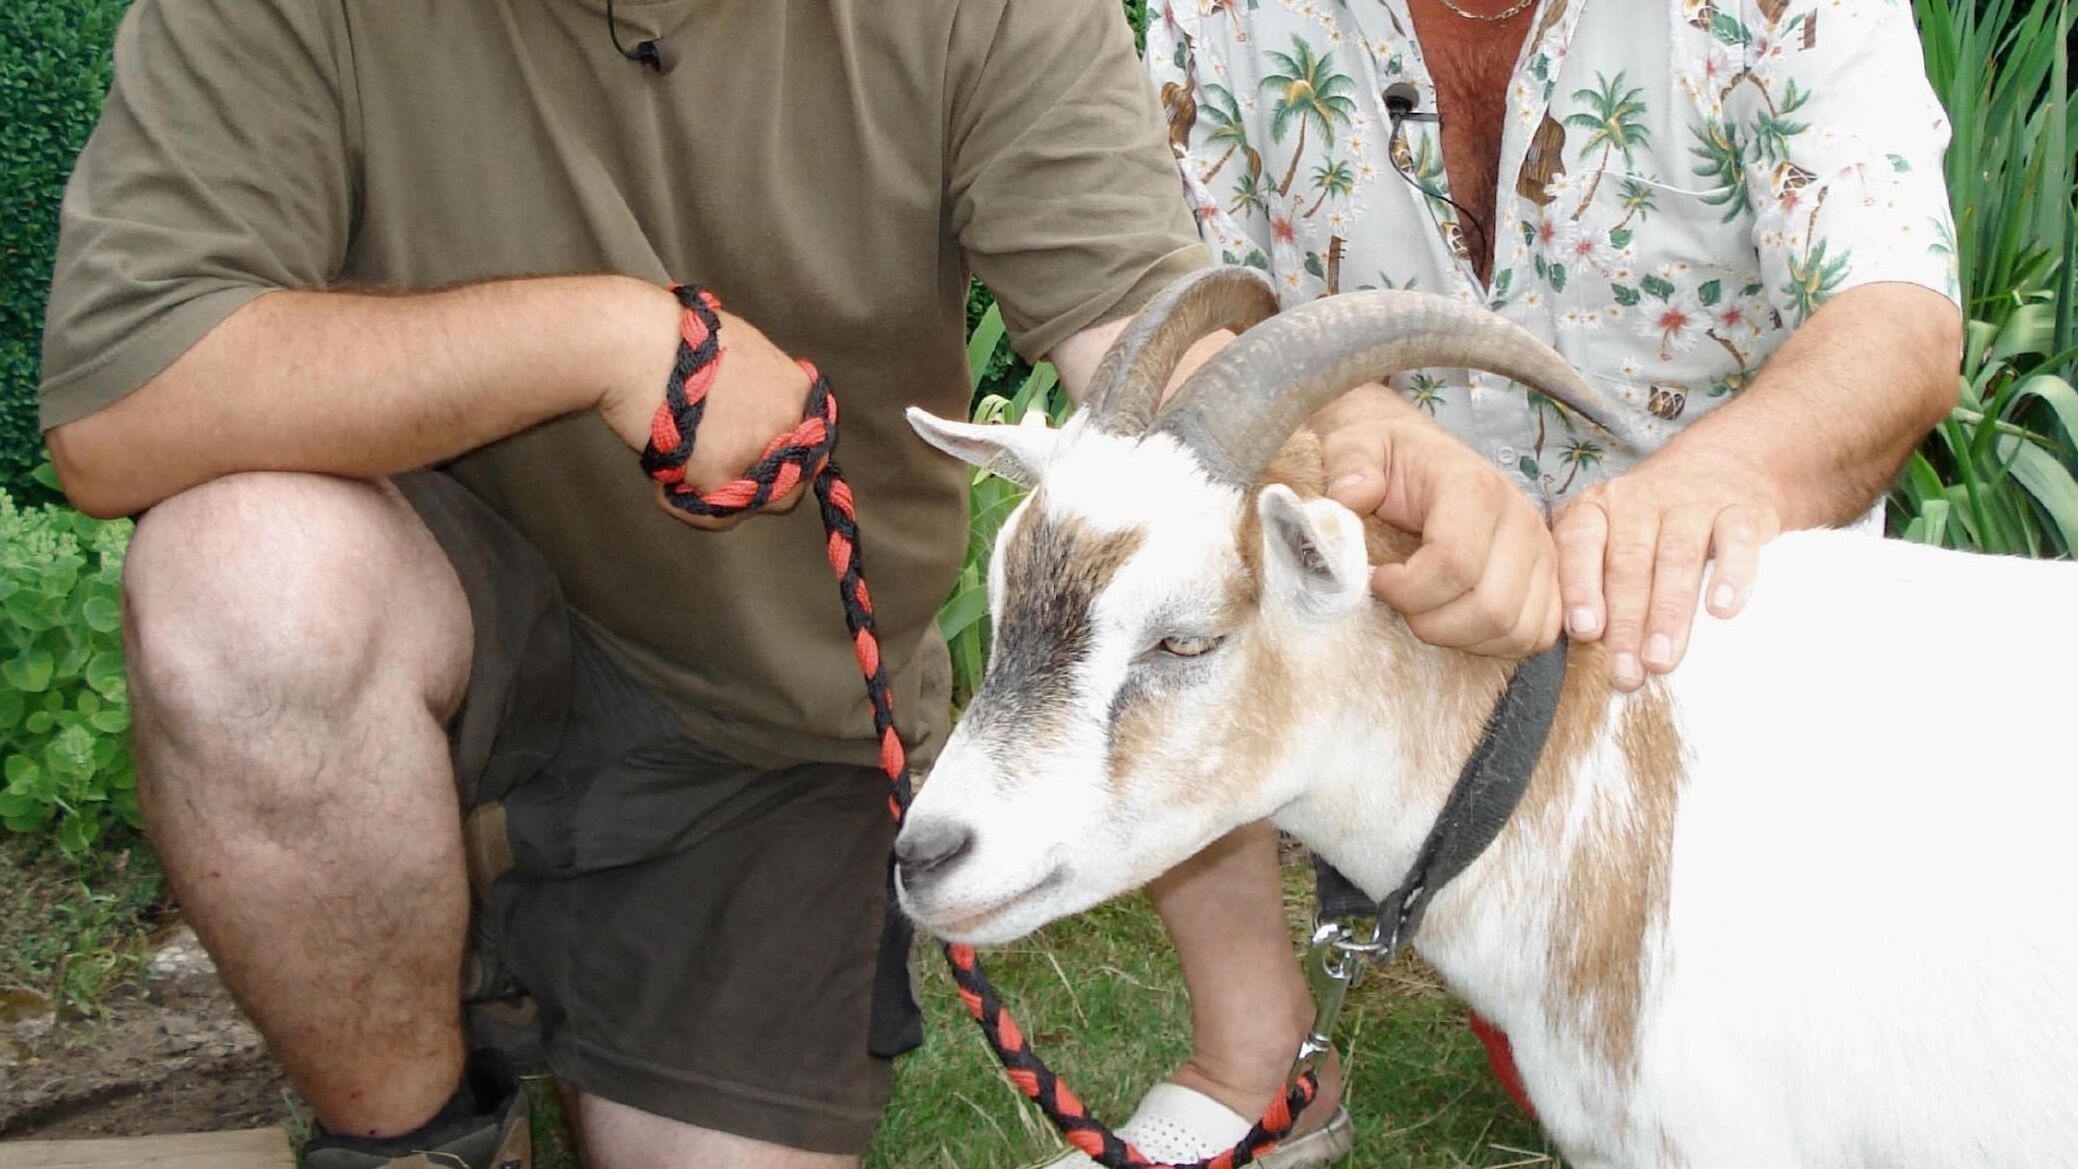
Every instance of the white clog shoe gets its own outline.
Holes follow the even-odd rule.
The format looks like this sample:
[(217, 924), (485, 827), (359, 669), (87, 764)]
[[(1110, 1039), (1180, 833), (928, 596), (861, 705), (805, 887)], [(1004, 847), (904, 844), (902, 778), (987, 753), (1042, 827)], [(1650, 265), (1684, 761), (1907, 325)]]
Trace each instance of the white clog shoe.
[[(1152, 1087), (1130, 1119), (1118, 1128), (1118, 1134), (1154, 1160), (1170, 1163), (1190, 1163), (1233, 1148), (1255, 1123), (1196, 1090), (1164, 1082)], [(1338, 1106), (1326, 1126), (1283, 1143), (1253, 1164), (1269, 1169), (1309, 1169), (1330, 1165), (1350, 1153), (1355, 1132), (1346, 1110)], [(1096, 1163), (1078, 1150), (1071, 1150), (1038, 1169), (1097, 1169)]]

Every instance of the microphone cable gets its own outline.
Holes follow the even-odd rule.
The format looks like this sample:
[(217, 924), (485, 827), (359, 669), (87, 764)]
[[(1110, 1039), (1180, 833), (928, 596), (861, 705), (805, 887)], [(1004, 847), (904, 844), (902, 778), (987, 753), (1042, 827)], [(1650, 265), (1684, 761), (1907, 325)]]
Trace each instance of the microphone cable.
[(618, 35), (618, 28), (614, 10), (614, 0), (606, 0), (606, 18), (613, 47), (626, 59), (646, 65), (660, 75), (668, 73), (675, 64), (675, 54), (670, 54), (660, 46), (658, 39), (647, 39), (636, 44), (633, 49), (624, 46)]
[(1396, 147), (1403, 142), (1404, 123), (1408, 121), (1434, 121), (1440, 130), (1442, 122), (1440, 113), (1418, 113), (1419, 91), (1413, 84), (1402, 81), (1388, 86), (1382, 95), (1387, 112), (1390, 130), (1386, 148), (1388, 162), (1396, 174), (1421, 194), (1442, 202), (1456, 210), (1463, 221), (1469, 223), (1477, 235), (1480, 246), (1473, 259), (1473, 269), (1477, 273), (1479, 256), (1494, 260), (1487, 228), (1471, 211), (1448, 195), (1408, 173), (1398, 159)]

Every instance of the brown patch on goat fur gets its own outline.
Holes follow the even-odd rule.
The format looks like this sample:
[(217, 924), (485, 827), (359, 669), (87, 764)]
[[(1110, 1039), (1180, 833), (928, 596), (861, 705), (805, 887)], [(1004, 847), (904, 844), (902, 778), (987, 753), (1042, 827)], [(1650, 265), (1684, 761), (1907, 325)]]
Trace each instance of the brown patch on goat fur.
[[(1670, 875), (1673, 822), (1684, 775), (1680, 743), (1665, 690), (1654, 680), (1617, 707), (1615, 741), (1631, 780), (1625, 807), (1614, 807), (1609, 793), (1591, 792), (1590, 825), (1573, 847), (1554, 922), (1550, 1011), (1590, 1029), (1594, 1048), (1616, 1069), (1628, 1068), (1634, 1059), (1646, 937), (1666, 911)], [(1376, 628), (1387, 646), (1372, 677), (1335, 679), (1336, 689), (1377, 688), (1397, 725), (1424, 728), (1425, 733), (1409, 738), (1415, 772), (1435, 784), (1439, 802), (1473, 748), (1509, 673), (1508, 662), (1429, 647), (1383, 607)], [(1587, 755), (1601, 737), (1612, 711), (1607, 652), (1599, 642), (1574, 643), (1548, 739), (1522, 803), (1496, 846), (1549, 857), (1558, 849)], [(1256, 487), (1282, 482), (1305, 499), (1325, 494), (1320, 442), (1303, 430), (1274, 457)], [(1374, 517), (1364, 517), (1368, 562), (1405, 562), (1420, 546), (1420, 536), (1398, 530)], [(1255, 507), (1245, 507), (1235, 533), (1253, 604), (1261, 586), (1261, 532)]]
[[(1399, 725), (1430, 728), (1415, 744), (1414, 766), (1422, 775), (1432, 775), (1447, 764), (1446, 786), (1473, 749), (1488, 712), (1505, 684), (1507, 663), (1435, 649), (1420, 642), (1397, 616), (1381, 606), (1372, 630), (1388, 648), (1354, 668), (1375, 665), (1376, 669), (1320, 681), (1334, 692), (1319, 697), (1326, 702), (1354, 687), (1382, 694)], [(1254, 605), (1259, 599), (1262, 575), (1262, 531), (1253, 496), (1272, 484), (1283, 484), (1306, 501), (1326, 495), (1320, 438), (1310, 430), (1300, 430), (1274, 456), (1257, 482), (1237, 523), (1236, 540), (1246, 579), (1244, 603)], [(1420, 536), (1396, 529), (1373, 515), (1362, 517), (1368, 564), (1405, 562), (1420, 546)]]
[[(1194, 759), (1187, 770), (1191, 778), (1177, 793), (1186, 803), (1225, 798), (1230, 791), (1220, 780), (1231, 776), (1236, 782), (1264, 774), (1291, 729), (1297, 696), (1283, 656), (1268, 652), (1258, 640), (1248, 640), (1228, 650), (1246, 655), (1237, 675), (1248, 680), (1250, 717), (1226, 729), (1219, 759)], [(1151, 767), (1160, 770), (1159, 747), (1173, 738), (1171, 703), (1134, 701), (1132, 696), (1120, 696), (1127, 705), (1113, 712), (1108, 733), (1107, 770), (1114, 785)], [(1216, 627), (1232, 629), (1241, 623), (1260, 597), (1253, 573), (1243, 573), (1225, 580)]]
[[(1326, 495), (1321, 443), (1316, 433), (1302, 429), (1276, 453), (1259, 477), (1242, 512), (1236, 533), (1239, 554), (1252, 588), (1259, 585), (1261, 574), (1260, 518), (1253, 503), (1253, 497), (1270, 484), (1283, 484), (1305, 500)], [(1368, 562), (1374, 565), (1407, 561), (1420, 546), (1420, 536), (1397, 529), (1373, 515), (1363, 517)]]
[[(1645, 947), (1650, 932), (1665, 916), (1670, 881), (1673, 825), (1685, 772), (1669, 700), (1657, 681), (1621, 701), (1613, 738), (1631, 782), (1619, 796), (1600, 790), (1588, 793), (1587, 823), (1572, 848), (1557, 906), (1551, 957), (1553, 983), (1547, 1004), (1557, 1017), (1582, 1027), (1590, 1044), (1615, 1070), (1628, 1071), (1635, 1057), (1636, 1029), (1642, 1001)], [(1587, 674), (1607, 693), (1602, 653), (1595, 652), (1574, 663), (1574, 674)]]
[[(1237, 675), (1248, 679), (1250, 716), (1225, 731), (1218, 760), (1193, 760), (1190, 783), (1182, 785), (1178, 797), (1191, 802), (1227, 798), (1232, 783), (1263, 775), (1284, 744), (1300, 701), (1301, 680), (1293, 677), (1283, 657), (1256, 641), (1233, 647), (1246, 658)], [(1114, 716), (1110, 730), (1108, 770), (1113, 782), (1160, 767), (1156, 759), (1160, 746), (1174, 737), (1167, 703), (1134, 703)], [(1242, 508), (1235, 535), (1237, 552), (1244, 570), (1222, 583), (1220, 627), (1234, 628), (1259, 604), (1261, 593), (1261, 525), (1251, 492)], [(1324, 483), (1318, 438), (1311, 432), (1301, 430), (1273, 457), (1257, 487), (1280, 481), (1306, 497), (1319, 496)]]
[[(1433, 732), (1423, 738), (1438, 747), (1438, 759), (1417, 759), (1422, 770), (1449, 784), (1475, 745), (1490, 711), (1506, 683), (1510, 662), (1440, 649), (1421, 643), (1401, 621), (1383, 611), (1379, 631), (1390, 640), (1391, 652), (1379, 656), (1396, 664), (1395, 671), (1378, 679), (1395, 701), (1395, 718), (1420, 719), (1399, 725), (1427, 725)], [(1516, 818), (1519, 823), (1544, 820), (1569, 792), (1580, 763), (1604, 727), (1610, 690), (1605, 649), (1598, 643), (1580, 643), (1570, 647), (1568, 669), (1546, 746)], [(1279, 482), (1306, 499), (1325, 494), (1320, 441), (1311, 431), (1301, 431), (1277, 453), (1256, 486), (1257, 491)], [(1404, 563), (1420, 546), (1420, 536), (1397, 529), (1372, 515), (1363, 518), (1368, 563)], [(1244, 509), (1237, 531), (1237, 543), (1250, 580), (1248, 601), (1253, 604), (1261, 573), (1261, 522), (1253, 506)], [(1426, 764), (1448, 765), (1440, 775)]]
[(1247, 784), (1268, 773), (1272, 763), (1285, 751), (1301, 695), (1282, 655), (1270, 653), (1258, 642), (1235, 648), (1246, 657), (1236, 673), (1248, 682), (1248, 715), (1223, 726), (1214, 746), (1186, 761), (1160, 758), (1160, 746), (1173, 738), (1174, 706), (1163, 702), (1139, 703), (1120, 713), (1111, 726), (1108, 772), (1115, 786), (1127, 777), (1156, 773), (1176, 774), (1184, 779), (1173, 792), (1180, 803), (1229, 802), (1236, 793), (1235, 785)]

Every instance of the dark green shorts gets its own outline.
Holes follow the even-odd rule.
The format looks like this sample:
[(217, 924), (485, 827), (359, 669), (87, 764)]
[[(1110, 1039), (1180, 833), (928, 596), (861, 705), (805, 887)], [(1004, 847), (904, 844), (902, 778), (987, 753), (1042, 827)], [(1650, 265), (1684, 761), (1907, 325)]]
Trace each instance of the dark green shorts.
[[(889, 901), (890, 822), (884, 777), (871, 769), (827, 764), (761, 772), (688, 740), (668, 701), (632, 680), (602, 647), (600, 631), (565, 604), (553, 574), (534, 548), (455, 479), (419, 472), (397, 482), (453, 562), (468, 598), (476, 637), (469, 690), (450, 732), (477, 893), (471, 996), (521, 1008), (471, 1011), (475, 1034), (542, 1057), (558, 1076), (597, 1096), (679, 1121), (811, 1151), (857, 1154), (865, 1149), (889, 1094), (891, 1057), (922, 1040), (907, 969), (909, 927)], [(525, 1021), (519, 1029), (481, 1024), (484, 1018)]]

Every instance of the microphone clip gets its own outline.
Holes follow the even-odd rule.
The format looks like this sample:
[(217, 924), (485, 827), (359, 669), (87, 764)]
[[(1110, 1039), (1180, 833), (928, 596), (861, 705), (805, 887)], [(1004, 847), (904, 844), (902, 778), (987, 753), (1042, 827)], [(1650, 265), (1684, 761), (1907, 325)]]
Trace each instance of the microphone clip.
[(1414, 84), (1402, 81), (1388, 86), (1381, 95), (1389, 121), (1396, 123), (1406, 121), (1441, 123), (1440, 113), (1420, 110), (1420, 91)]
[(618, 34), (618, 24), (615, 18), (613, 0), (608, 0), (606, 17), (611, 41), (615, 49), (626, 59), (648, 67), (660, 76), (672, 73), (678, 62), (678, 54), (675, 47), (659, 38), (647, 39), (636, 43), (632, 49), (623, 44)]

